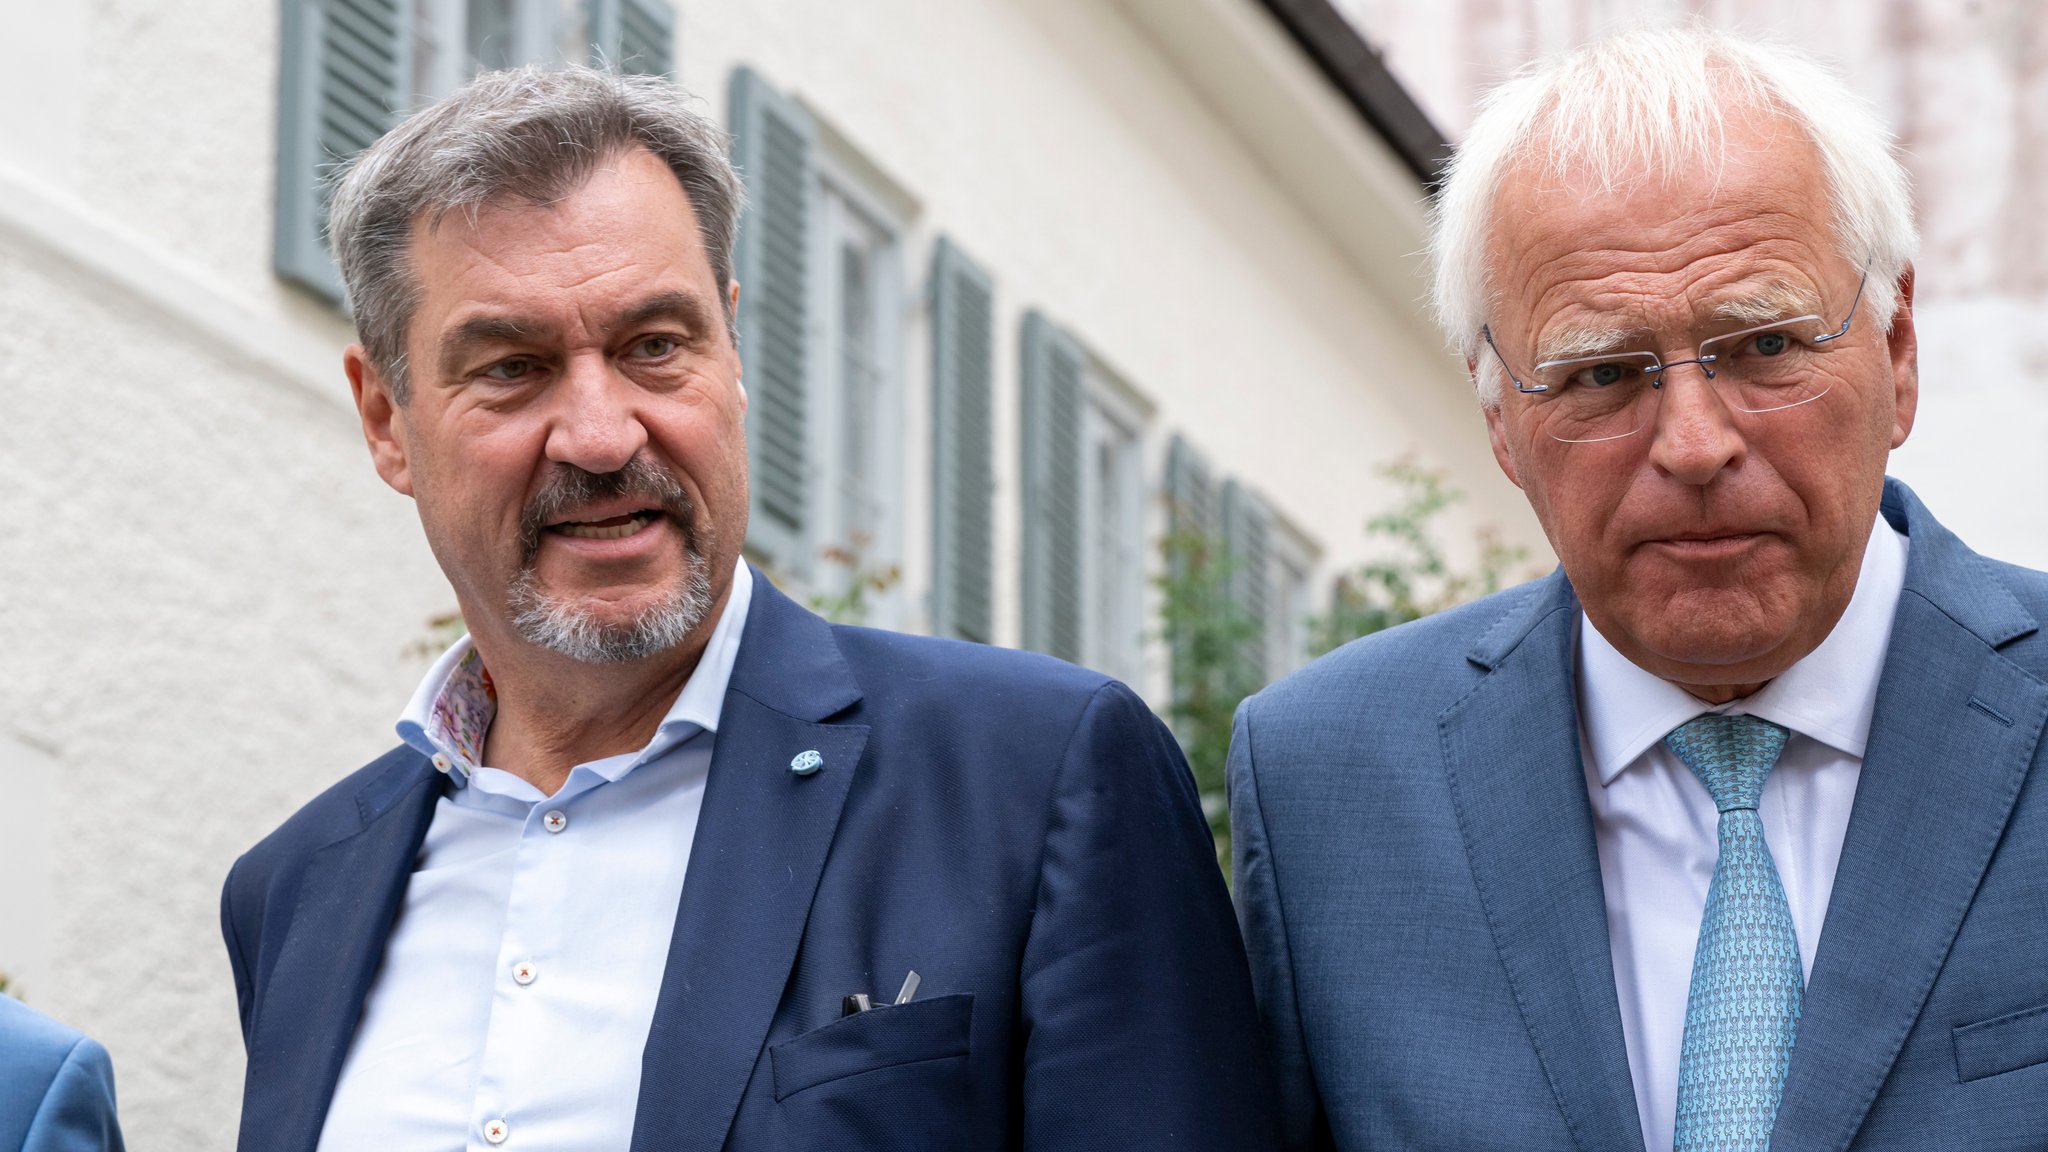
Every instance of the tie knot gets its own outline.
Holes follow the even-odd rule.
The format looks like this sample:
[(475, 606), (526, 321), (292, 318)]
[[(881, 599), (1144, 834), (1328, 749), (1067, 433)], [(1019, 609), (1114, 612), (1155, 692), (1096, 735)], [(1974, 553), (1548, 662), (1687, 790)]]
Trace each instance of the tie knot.
[(1757, 808), (1764, 782), (1787, 742), (1790, 731), (1774, 723), (1748, 715), (1706, 714), (1682, 724), (1666, 736), (1665, 743), (1703, 782), (1720, 812)]

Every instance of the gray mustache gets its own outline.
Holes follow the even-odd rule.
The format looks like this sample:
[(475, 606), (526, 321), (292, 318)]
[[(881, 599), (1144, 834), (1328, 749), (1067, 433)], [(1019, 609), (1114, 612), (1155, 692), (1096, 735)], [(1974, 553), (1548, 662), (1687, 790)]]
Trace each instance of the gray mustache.
[(606, 473), (593, 473), (572, 465), (560, 464), (543, 488), (530, 500), (521, 515), (520, 532), (523, 566), (532, 563), (546, 526), (596, 502), (630, 498), (668, 514), (682, 530), (687, 547), (696, 550), (694, 507), (686, 490), (670, 473), (639, 454), (620, 469)]

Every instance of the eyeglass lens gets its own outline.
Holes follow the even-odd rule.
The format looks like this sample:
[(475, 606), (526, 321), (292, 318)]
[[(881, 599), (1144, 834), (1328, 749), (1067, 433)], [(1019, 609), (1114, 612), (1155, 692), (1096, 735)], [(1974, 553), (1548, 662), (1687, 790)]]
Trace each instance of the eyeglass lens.
[(1830, 377), (1816, 370), (1815, 359), (1828, 354), (1827, 327), (1817, 316), (1804, 316), (1702, 340), (1691, 358), (1665, 364), (1652, 352), (1633, 352), (1538, 363), (1533, 382), (1545, 390), (1533, 397), (1552, 437), (1569, 442), (1591, 442), (1630, 436), (1654, 419), (1656, 393), (1667, 375), (1688, 364), (1703, 371), (1724, 404), (1744, 413), (1768, 413), (1818, 400), (1829, 389)]

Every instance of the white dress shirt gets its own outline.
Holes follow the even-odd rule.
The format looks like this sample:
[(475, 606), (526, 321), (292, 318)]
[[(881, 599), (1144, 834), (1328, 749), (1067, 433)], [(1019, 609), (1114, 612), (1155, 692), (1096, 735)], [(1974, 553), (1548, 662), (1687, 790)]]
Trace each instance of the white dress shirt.
[(325, 1119), (320, 1152), (440, 1152), (530, 1148), (625, 1152), (630, 1143), (645, 1045), (666, 961), (724, 699), (751, 599), (751, 572), (741, 562), (725, 609), (695, 670), (649, 743), (640, 751), (576, 765), (557, 794), (548, 797), (518, 776), (477, 763), (496, 704), (488, 673), (466, 637), (435, 663), (398, 724), (399, 735), (448, 774), (449, 788), (439, 799)]
[(1631, 663), (1582, 616), (1578, 655), (1578, 689), (1585, 770), (1595, 826), (1616, 986), (1636, 1099), (1647, 1152), (1663, 1152), (1673, 1147), (1679, 1062), (1693, 958), (1718, 849), (1718, 811), (1702, 782), (1661, 743), (1673, 728), (1705, 712), (1756, 715), (1793, 731), (1758, 803), (1766, 840), (1787, 896), (1805, 973), (1809, 978), (1858, 782), (1880, 676), (1905, 573), (1908, 541), (1880, 517), (1870, 536), (1852, 600), (1832, 631), (1816, 649), (1753, 695), (1716, 708)]

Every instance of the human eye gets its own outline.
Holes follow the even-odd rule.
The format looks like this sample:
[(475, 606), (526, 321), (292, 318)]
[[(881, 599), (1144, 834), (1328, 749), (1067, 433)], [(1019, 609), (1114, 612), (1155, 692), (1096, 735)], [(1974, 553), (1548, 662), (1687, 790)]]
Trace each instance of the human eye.
[(1566, 386), (1593, 391), (1605, 391), (1630, 383), (1639, 375), (1640, 370), (1637, 365), (1623, 361), (1596, 361), (1577, 366), (1565, 379)]
[(519, 356), (510, 358), (493, 363), (484, 369), (481, 374), (486, 378), (499, 383), (518, 383), (527, 381), (537, 375), (540, 366), (537, 361), (530, 357)]
[(632, 354), (643, 359), (657, 360), (669, 357), (680, 344), (675, 338), (664, 335), (651, 335), (642, 337), (634, 343), (631, 349)]
[(1781, 356), (1793, 350), (1796, 340), (1791, 332), (1780, 330), (1770, 330), (1753, 334), (1745, 343), (1743, 350), (1747, 354), (1764, 357), (1776, 357)]
[(1736, 333), (1718, 340), (1702, 343), (1702, 355), (1718, 352), (1724, 347), (1726, 359), (1758, 365), (1766, 361), (1784, 362), (1797, 358), (1816, 347), (1810, 342), (1811, 329), (1797, 321), (1783, 325)]

